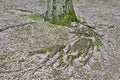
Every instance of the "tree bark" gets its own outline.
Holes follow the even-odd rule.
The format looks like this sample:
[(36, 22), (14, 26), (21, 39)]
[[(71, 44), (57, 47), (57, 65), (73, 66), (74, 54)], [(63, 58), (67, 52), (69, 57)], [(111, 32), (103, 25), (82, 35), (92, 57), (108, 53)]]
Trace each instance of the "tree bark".
[(45, 16), (45, 20), (50, 22), (51, 23), (61, 25), (65, 26), (63, 25), (67, 25), (67, 26), (71, 24), (71, 22), (77, 21), (77, 17), (76, 17), (72, 2), (72, 0), (47, 0), (47, 11)]

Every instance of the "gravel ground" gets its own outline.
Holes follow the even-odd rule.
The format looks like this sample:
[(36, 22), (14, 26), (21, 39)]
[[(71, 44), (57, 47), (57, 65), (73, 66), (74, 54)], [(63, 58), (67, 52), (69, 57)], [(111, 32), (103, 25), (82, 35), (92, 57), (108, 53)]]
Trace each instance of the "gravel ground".
[[(77, 65), (71, 66), (70, 66), (64, 70), (55, 68), (56, 67), (50, 67), (48, 68), (44, 67), (33, 74), (31, 74), (31, 71), (27, 72), (23, 75), (18, 71), (17, 71), (10, 73), (6, 71), (6, 73), (2, 73), (1, 71), (4, 70), (20, 70), (22, 71), (29, 68), (33, 67), (39, 63), (46, 55), (46, 54), (31, 56), (28, 56), (28, 52), (38, 50), (42, 48), (58, 44), (64, 44), (70, 37), (69, 30), (71, 29), (67, 27), (59, 27), (61, 26), (56, 27), (55, 26), (43, 21), (43, 19), (38, 20), (34, 20), (23, 16), (26, 15), (30, 15), (36, 13), (42, 14), (45, 13), (46, 9), (46, 0), (0, 0), (0, 76), (0, 80), (119, 80), (120, 78), (120, 25), (120, 1), (118, 0), (73, 0), (75, 11), (77, 16), (80, 16), (86, 20), (89, 25), (93, 25), (97, 26), (96, 29), (99, 34), (104, 35), (102, 40), (103, 44), (103, 46), (101, 46), (101, 51), (97, 52), (95, 51), (94, 55), (93, 56), (90, 60), (89, 65), (88, 64), (83, 67), (80, 67), (76, 62), (75, 64)], [(28, 22), (36, 22), (34, 23), (29, 24), (13, 27), (6, 30), (2, 31), (1, 30), (2, 29), (9, 26), (17, 25), (26, 23), (30, 23)]]

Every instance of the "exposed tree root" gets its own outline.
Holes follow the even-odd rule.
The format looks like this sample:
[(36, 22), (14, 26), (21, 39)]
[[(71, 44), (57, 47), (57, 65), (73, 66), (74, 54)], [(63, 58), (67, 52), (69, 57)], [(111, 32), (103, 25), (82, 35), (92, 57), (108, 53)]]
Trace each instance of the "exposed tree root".
[[(58, 60), (60, 61), (58, 66), (56, 67), (59, 67), (64, 66), (62, 67), (66, 68), (70, 65), (74, 65), (74, 60), (80, 58), (78, 57), (82, 57), (82, 58), (79, 62), (83, 64), (84, 65), (88, 63), (93, 54), (94, 47), (96, 46), (94, 42), (94, 41), (95, 40), (99, 40), (101, 39), (101, 35), (98, 34), (98, 33), (91, 29), (87, 27), (84, 27), (80, 29), (74, 29), (76, 30), (70, 33), (75, 34), (74, 36), (73, 39), (71, 39), (71, 42), (66, 43), (68, 44), (60, 45), (55, 45), (51, 47), (40, 49), (42, 50), (30, 52), (29, 53), (28, 55), (31, 56), (37, 54), (49, 52), (49, 53), (45, 59), (37, 65), (35, 67), (21, 71), (16, 70), (14, 71), (0, 71), (0, 73), (11, 73), (16, 71), (20, 73), (21, 75), (21, 76), (27, 72), (30, 71), (32, 71), (32, 73), (35, 73), (36, 71), (44, 66), (49, 67), (49, 66), (53, 66)], [(65, 59), (64, 58), (64, 56), (67, 56), (67, 59)], [(55, 59), (54, 58), (55, 55), (58, 55)], [(65, 60), (68, 62), (64, 62), (64, 60)], [(92, 37), (93, 38), (95, 39), (93, 41)], [(23, 25), (27, 25), (25, 24), (21, 24)], [(17, 26), (21, 26), (21, 25), (17, 25)], [(76, 38), (74, 38), (74, 37), (78, 37)], [(52, 61), (50, 60), (53, 59)], [(26, 23), (28, 24), (30, 23)], [(66, 48), (66, 52), (65, 50)], [(72, 43), (74, 44), (71, 44)]]
[[(83, 58), (80, 62), (84, 64), (82, 65), (88, 64), (86, 63), (90, 61), (89, 60), (92, 56), (94, 48), (95, 45), (93, 39), (92, 41), (91, 37), (94, 37), (95, 40), (101, 39), (101, 35), (100, 35), (96, 32), (93, 30), (89, 28), (81, 28), (81, 29), (77, 31), (75, 29), (75, 32), (71, 32), (75, 34), (75, 36), (79, 36), (78, 37), (77, 41), (76, 39), (72, 41), (73, 42), (75, 43), (72, 45), (70, 43), (72, 42), (68, 43), (67, 44), (63, 46), (61, 45), (57, 45), (53, 47), (48, 51), (50, 51), (50, 55), (49, 53), (48, 55), (38, 66), (34, 71), (34, 72), (43, 67), (44, 66), (48, 67), (50, 66), (54, 66), (52, 65), (58, 61), (56, 60), (60, 60), (60, 58), (62, 63), (63, 61), (63, 63), (65, 62), (61, 59), (64, 57), (63, 53), (66, 54), (67, 58), (68, 59), (66, 59), (68, 63), (65, 63), (65, 68), (66, 67), (70, 65), (73, 65), (74, 60), (82, 56)], [(50, 63), (49, 60), (55, 56), (55, 55), (59, 53), (59, 56)], [(64, 50), (67, 46), (68, 48), (66, 52), (64, 52)], [(40, 52), (45, 50), (40, 50), (42, 51), (37, 51)], [(47, 64), (45, 63), (49, 62), (49, 64)], [(77, 54), (74, 53), (78, 52), (77, 53)], [(61, 66), (61, 65), (62, 64), (58, 65)], [(83, 37), (80, 36), (85, 36)], [(91, 53), (90, 51), (91, 49)]]
[(0, 28), (0, 32), (1, 32), (10, 28), (19, 27), (20, 26), (24, 26), (28, 24), (32, 24), (37, 22), (30, 22), (28, 23), (22, 23), (17, 25), (7, 26), (8, 27), (4, 26), (1, 30)]
[(22, 9), (15, 9), (23, 12), (26, 12), (33, 13), (33, 11)]

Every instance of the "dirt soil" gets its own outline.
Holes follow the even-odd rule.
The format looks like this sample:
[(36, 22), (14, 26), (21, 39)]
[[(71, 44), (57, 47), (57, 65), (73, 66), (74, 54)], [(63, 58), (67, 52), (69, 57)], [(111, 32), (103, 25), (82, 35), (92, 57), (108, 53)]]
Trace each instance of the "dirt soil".
[[(99, 51), (95, 51), (95, 52), (89, 62), (89, 63), (82, 67), (79, 66), (79, 62), (75, 62), (76, 65), (72, 66), (67, 67), (69, 68), (63, 69), (59, 69), (55, 67), (55, 65), (52, 67), (44, 67), (40, 69), (33, 74), (29, 71), (24, 71), (30, 68), (32, 68), (39, 64), (46, 56), (47, 52), (46, 54), (39, 54), (31, 56), (28, 56), (28, 52), (38, 50), (45, 47), (49, 47), (55, 45), (61, 45), (63, 44), (70, 39), (71, 35), (70, 37), (69, 31), (72, 29), (68, 27), (63, 27), (50, 24), (50, 23), (46, 22), (41, 18), (37, 20), (32, 19), (27, 16), (33, 14), (37, 13), (41, 14), (45, 13), (46, 9), (46, 0), (0, 0), (0, 80), (120, 80), (120, 26), (120, 0), (73, 0), (75, 12), (76, 12), (76, 15), (82, 17), (83, 21), (85, 19), (89, 25), (94, 26), (96, 26), (96, 30), (99, 34), (103, 35), (102, 40), (103, 45), (100, 48), (102, 49)], [(16, 70), (21, 70), (19, 71), (14, 71)]]

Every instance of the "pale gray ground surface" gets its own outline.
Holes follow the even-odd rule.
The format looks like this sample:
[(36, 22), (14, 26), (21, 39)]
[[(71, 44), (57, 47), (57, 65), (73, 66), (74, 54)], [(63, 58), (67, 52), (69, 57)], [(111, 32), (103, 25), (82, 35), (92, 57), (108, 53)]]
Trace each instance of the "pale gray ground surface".
[[(2, 73), (0, 72), (0, 80), (53, 80), (119, 80), (120, 78), (120, 25), (120, 1), (118, 0), (73, 0), (74, 4), (74, 7), (77, 15), (83, 17), (89, 24), (90, 25), (96, 25), (97, 27), (97, 32), (100, 34), (104, 35), (103, 38), (103, 43), (104, 45), (100, 48), (102, 48), (100, 52), (95, 52), (93, 57), (90, 60), (89, 65), (85, 65), (84, 67), (80, 67), (77, 61), (75, 64), (77, 65), (71, 66), (63, 70), (62, 69), (60, 70), (56, 68), (52, 67), (47, 68), (43, 68), (39, 70), (33, 75), (30, 71), (21, 76), (18, 71), (11, 73)], [(37, 21), (24, 17), (22, 16), (25, 15), (36, 13), (40, 13), (41, 14), (45, 13), (46, 9), (46, 0), (0, 0), (0, 29), (1, 29), (8, 26), (31, 22), (38, 22), (33, 24), (28, 24), (24, 26), (21, 26), (10, 28), (1, 32), (0, 33), (0, 71), (4, 70), (24, 70), (33, 67), (39, 63), (46, 55), (43, 55), (27, 56), (28, 52), (41, 49), (41, 48), (58, 44), (63, 44), (68, 40), (70, 35), (69, 32), (70, 29), (65, 27), (63, 28), (59, 26), (56, 28), (52, 28), (48, 29), (51, 25), (48, 23), (43, 22), (43, 20)], [(28, 12), (19, 11), (21, 10), (19, 9), (27, 10)], [(24, 62), (20, 62), (21, 58), (22, 59), (26, 60)]]

